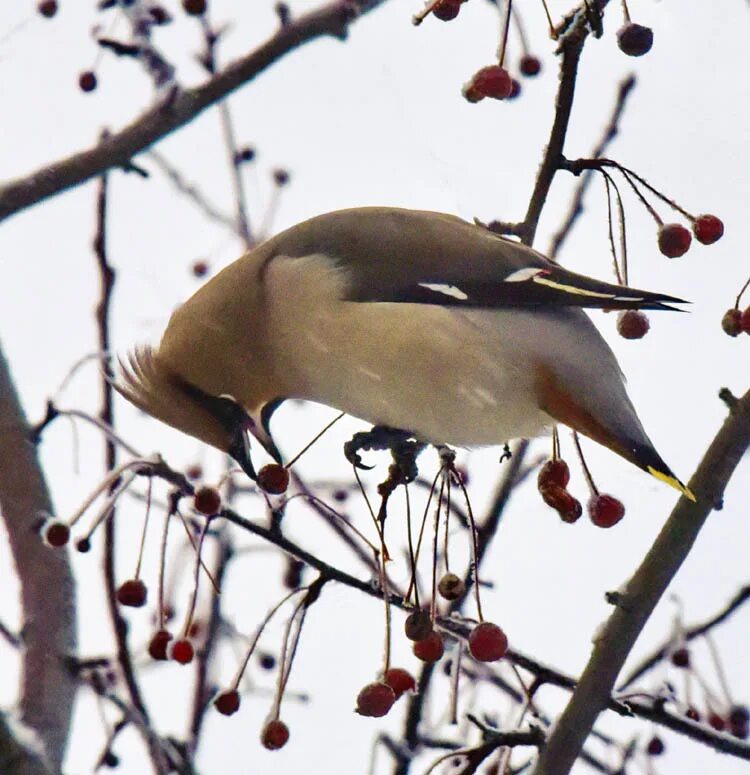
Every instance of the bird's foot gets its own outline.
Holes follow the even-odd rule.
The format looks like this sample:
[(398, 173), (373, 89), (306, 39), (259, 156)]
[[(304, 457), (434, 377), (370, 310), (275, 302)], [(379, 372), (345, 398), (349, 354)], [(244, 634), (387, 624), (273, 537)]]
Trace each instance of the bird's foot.
[(364, 450), (391, 450), (394, 461), (400, 472), (399, 476), (405, 484), (413, 480), (417, 477), (416, 457), (424, 449), (425, 444), (415, 440), (411, 432), (384, 426), (374, 426), (371, 430), (357, 433), (344, 446), (344, 453), (348, 461), (356, 468), (364, 470), (370, 470), (374, 467), (365, 465), (359, 453)]
[(507, 460), (511, 459), (513, 455), (509, 445), (506, 441), (503, 448), (503, 451), (499, 459), (499, 463), (502, 463)]

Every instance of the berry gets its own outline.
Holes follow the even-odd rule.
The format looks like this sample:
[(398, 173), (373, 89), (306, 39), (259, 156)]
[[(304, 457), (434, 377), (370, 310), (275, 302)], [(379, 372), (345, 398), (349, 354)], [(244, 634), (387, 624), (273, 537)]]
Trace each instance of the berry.
[(258, 486), (267, 493), (278, 495), (282, 494), (287, 490), (290, 478), (288, 470), (284, 466), (274, 463), (263, 466), (258, 472), (257, 481)]
[(486, 97), (497, 99), (505, 99), (512, 93), (512, 80), (507, 70), (497, 65), (492, 65), (481, 69), (473, 75), (471, 79), (463, 88), (463, 95), (470, 102), (477, 102)]
[(237, 151), (234, 158), (234, 161), (236, 165), (253, 161), (255, 159), (256, 153), (255, 149), (249, 146), (245, 146)]
[(665, 747), (663, 741), (658, 736), (654, 736), (649, 742), (647, 746), (646, 750), (649, 756), (657, 756), (663, 754)]
[(205, 13), (207, 6), (206, 0), (182, 0), (182, 4), (183, 8), (188, 15), (199, 16)]
[(147, 596), (147, 589), (143, 581), (139, 579), (130, 579), (121, 584), (116, 593), (116, 597), (120, 605), (130, 607), (141, 607), (146, 604)]
[(535, 56), (527, 54), (521, 58), (519, 66), (520, 72), (527, 77), (532, 77), (538, 75), (541, 70), (541, 61)]
[(201, 465), (196, 463), (197, 464), (190, 465), (186, 470), (186, 476), (191, 480), (200, 480), (203, 476), (203, 469)]
[(50, 547), (59, 548), (66, 545), (70, 538), (70, 528), (64, 523), (56, 521), (50, 521), (45, 527), (43, 533), (43, 538)]
[(750, 726), (746, 721), (744, 724), (732, 725), (730, 727), (730, 733), (735, 737), (739, 739), (746, 740), (750, 735)]
[(636, 57), (644, 55), (652, 48), (653, 40), (653, 31), (648, 27), (634, 23), (628, 22), (621, 27), (617, 33), (617, 38), (618, 46), (626, 55)]
[(86, 93), (92, 92), (97, 87), (97, 79), (95, 73), (92, 71), (85, 71), (79, 75), (79, 86), (82, 91)]
[(384, 677), (384, 681), (393, 691), (397, 700), (406, 692), (416, 692), (416, 682), (413, 676), (407, 671), (401, 668), (390, 668), (386, 673)]
[(482, 622), (473, 629), (469, 636), (469, 650), (474, 658), (482, 662), (493, 662), (502, 658), (507, 651), (508, 647), (507, 637), (501, 628), (490, 622)]
[(221, 507), (221, 497), (218, 491), (214, 487), (203, 486), (196, 491), (194, 497), (194, 507), (198, 512), (208, 516), (212, 516), (216, 514)]
[(220, 713), (227, 716), (233, 715), (240, 707), (240, 697), (238, 692), (236, 689), (232, 689), (221, 692), (214, 700), (214, 705), (218, 711)]
[(302, 575), (305, 565), (303, 562), (294, 558), (289, 558), (283, 579), (283, 584), (288, 589), (295, 589), (301, 586), (302, 580)]
[(607, 528), (612, 527), (622, 519), (625, 513), (625, 508), (621, 501), (611, 495), (603, 494), (596, 494), (589, 500), (588, 507), (589, 515), (591, 520), (596, 527)]
[(719, 714), (715, 712), (711, 712), (708, 717), (708, 724), (714, 729), (719, 732), (724, 731), (727, 725), (726, 720)]
[(539, 471), (537, 482), (540, 491), (545, 487), (552, 485), (556, 485), (563, 488), (567, 487), (570, 477), (569, 467), (565, 461), (559, 458), (547, 460)]
[[(722, 318), (721, 323), (722, 328), (727, 335), (734, 337), (738, 336), (743, 330), (742, 320), (743, 314), (739, 309), (731, 308), (725, 312)], [(750, 313), (748, 316), (750, 323)]]
[(422, 661), (427, 662), (436, 662), (444, 655), (444, 646), (442, 637), (438, 632), (432, 631), (423, 639), (416, 641), (413, 646), (413, 652), (416, 657)]
[(558, 513), (562, 520), (568, 523), (572, 523), (578, 520), (582, 514), (582, 507), (579, 501), (575, 498), (563, 487), (556, 485), (549, 485), (541, 489), (540, 492), (545, 503), (555, 509)]
[(273, 179), (277, 186), (284, 186), (288, 184), (290, 179), (290, 175), (288, 171), (280, 168), (273, 171)]
[(750, 334), (750, 307), (747, 307), (742, 313), (740, 320), (741, 327), (743, 332)]
[(432, 14), (438, 19), (444, 21), (449, 21), (455, 18), (458, 14), (460, 10), (461, 0), (440, 0), (432, 9)]
[(445, 600), (453, 601), (461, 597), (465, 590), (465, 583), (456, 574), (450, 573), (445, 573), (438, 583), (438, 592)]
[(728, 718), (731, 725), (744, 724), (750, 723), (750, 712), (746, 706), (736, 705), (731, 708)]
[(84, 537), (78, 540), (75, 545), (78, 552), (82, 553), (86, 553), (90, 551), (91, 547), (91, 543), (89, 538)]
[[(209, 266), (207, 262), (203, 260), (196, 260), (192, 265), (191, 270), (194, 277), (198, 278), (202, 278), (208, 274), (209, 270)], [(200, 469), (200, 466), (197, 467)]]
[(107, 750), (104, 754), (102, 759), (102, 763), (105, 767), (110, 768), (115, 768), (119, 766), (120, 761), (119, 757), (110, 750)]
[(171, 647), (171, 658), (175, 661), (181, 664), (188, 664), (193, 660), (194, 654), (194, 648), (191, 642), (188, 639), (182, 638), (174, 642)]
[(664, 255), (670, 258), (674, 258), (679, 257), (686, 253), (690, 246), (692, 238), (690, 232), (682, 224), (672, 223), (661, 225), (658, 235), (658, 243), (660, 252)]
[(56, 0), (43, 0), (39, 2), (37, 8), (38, 12), (45, 18), (51, 18), (55, 16), (58, 10), (58, 5)]
[(697, 217), (693, 223), (693, 232), (697, 240), (703, 244), (707, 245), (712, 244), (721, 238), (724, 232), (724, 226), (722, 221), (716, 216), (709, 214), (704, 214)]
[(685, 714), (687, 718), (695, 722), (699, 722), (701, 717), (697, 709), (691, 706), (687, 709)]
[(396, 700), (396, 695), (393, 688), (389, 685), (383, 682), (373, 682), (364, 687), (358, 694), (356, 705), (356, 712), (362, 716), (375, 717), (381, 717), (386, 715)]
[(409, 640), (416, 641), (423, 641), (432, 631), (433, 627), (431, 618), (429, 612), (425, 610), (417, 610), (408, 615), (405, 621), (404, 627), (406, 636)]
[(173, 637), (171, 633), (163, 629), (157, 631), (152, 637), (148, 645), (148, 652), (152, 659), (159, 661), (166, 661), (168, 658), (167, 650), (169, 642)]
[(671, 656), (671, 660), (673, 665), (680, 668), (688, 668), (690, 665), (690, 652), (685, 646), (674, 651)]
[(649, 317), (641, 311), (631, 309), (621, 311), (618, 316), (617, 321), (617, 330), (621, 337), (631, 340), (644, 338), (650, 327)]
[(149, 11), (154, 23), (157, 25), (163, 25), (171, 22), (172, 18), (164, 8), (160, 6), (150, 6)]
[(259, 655), (259, 662), (262, 669), (267, 670), (272, 670), (276, 665), (276, 658), (271, 654), (267, 653), (263, 653)]
[(510, 93), (507, 98), (507, 100), (514, 100), (520, 95), (521, 91), (521, 84), (516, 78), (512, 78), (511, 83), (511, 89)]
[(278, 719), (274, 719), (266, 723), (261, 733), (261, 741), (263, 746), (269, 750), (277, 750), (285, 746), (289, 738), (289, 730), (285, 723)]

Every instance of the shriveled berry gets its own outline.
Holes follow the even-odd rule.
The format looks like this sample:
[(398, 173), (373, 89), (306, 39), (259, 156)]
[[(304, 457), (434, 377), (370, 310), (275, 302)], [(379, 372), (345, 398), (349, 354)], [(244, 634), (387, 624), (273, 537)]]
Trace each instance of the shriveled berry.
[(207, 6), (206, 0), (182, 0), (182, 4), (183, 8), (188, 15), (200, 16), (205, 13)]
[(512, 92), (512, 80), (507, 70), (497, 65), (492, 65), (483, 68), (476, 72), (464, 87), (463, 92), (465, 98), (471, 102), (476, 102), (486, 97), (497, 99), (506, 99)]
[(196, 491), (194, 497), (194, 507), (198, 512), (208, 516), (214, 515), (221, 509), (221, 497), (219, 493), (215, 488), (207, 486), (203, 486)]
[(95, 73), (92, 71), (85, 71), (79, 75), (79, 87), (83, 92), (88, 93), (96, 89), (97, 83), (97, 79)]
[(239, 693), (236, 689), (232, 689), (221, 692), (214, 700), (214, 705), (218, 711), (220, 713), (227, 716), (233, 715), (240, 707), (240, 697)]
[(710, 726), (717, 731), (721, 732), (726, 728), (727, 724), (726, 720), (719, 714), (715, 712), (709, 713), (707, 721)]
[(70, 528), (65, 523), (57, 521), (52, 521), (45, 525), (43, 533), (43, 539), (50, 547), (59, 548), (66, 545), (69, 541), (70, 537)]
[(278, 719), (274, 719), (266, 723), (261, 733), (261, 741), (263, 746), (269, 750), (277, 750), (285, 746), (289, 738), (289, 730), (285, 723)]
[(458, 599), (465, 592), (465, 585), (462, 579), (455, 574), (451, 573), (446, 573), (440, 578), (438, 585), (438, 593), (445, 599), (451, 601)]
[(686, 253), (690, 246), (692, 239), (690, 232), (683, 225), (676, 223), (661, 225), (658, 235), (658, 243), (660, 252), (664, 255), (670, 258), (680, 257)]
[(422, 661), (427, 662), (436, 662), (444, 655), (444, 645), (442, 637), (438, 632), (432, 631), (423, 639), (416, 641), (413, 645), (413, 652), (416, 657)]
[(545, 503), (555, 509), (562, 520), (568, 523), (572, 523), (578, 520), (582, 514), (582, 507), (580, 502), (575, 498), (563, 487), (555, 485), (550, 485), (541, 489), (540, 492)]
[(750, 334), (750, 307), (747, 307), (742, 313), (740, 321), (741, 327), (743, 332)]
[(169, 658), (167, 651), (168, 645), (173, 637), (169, 631), (161, 629), (157, 631), (150, 639), (148, 647), (148, 652), (152, 659), (160, 661), (165, 661)]
[(51, 18), (55, 16), (58, 10), (58, 3), (54, 0), (43, 0), (39, 2), (37, 7), (39, 14), (46, 18)]
[(194, 648), (191, 642), (188, 639), (182, 638), (175, 641), (172, 645), (170, 650), (171, 658), (175, 661), (181, 664), (188, 664), (193, 660), (194, 654)]
[(621, 337), (631, 340), (640, 339), (644, 337), (649, 330), (650, 326), (649, 319), (646, 314), (638, 310), (622, 310), (618, 315), (617, 322), (617, 330)]
[(731, 308), (725, 312), (722, 318), (721, 323), (722, 328), (726, 334), (733, 337), (737, 337), (743, 330), (742, 322), (743, 314), (739, 309)]
[(461, 4), (461, 0), (440, 0), (432, 9), (432, 14), (438, 19), (444, 21), (449, 21), (455, 18), (459, 13)]
[(663, 741), (657, 736), (653, 736), (647, 745), (646, 752), (651, 756), (657, 756), (663, 754), (665, 747)]
[(688, 668), (690, 665), (690, 652), (685, 646), (674, 651), (671, 656), (671, 660), (673, 665), (680, 668)]
[(147, 596), (147, 587), (141, 579), (131, 579), (122, 583), (117, 590), (116, 597), (120, 605), (130, 607), (141, 607), (146, 604)]
[(520, 72), (527, 77), (532, 77), (538, 75), (542, 66), (539, 58), (530, 54), (526, 54), (521, 59), (519, 65)]
[(506, 654), (508, 647), (507, 637), (501, 628), (490, 622), (481, 622), (471, 632), (469, 636), (469, 651), (476, 660), (483, 662), (491, 662), (499, 660)]
[(592, 523), (598, 527), (605, 528), (611, 527), (618, 523), (623, 517), (625, 513), (625, 508), (621, 501), (613, 496), (599, 493), (591, 497), (588, 504), (589, 515)]
[(617, 38), (618, 46), (626, 55), (636, 57), (644, 55), (652, 48), (653, 42), (653, 31), (649, 28), (645, 26), (631, 22), (627, 22), (617, 31)]
[(556, 485), (564, 488), (568, 485), (570, 478), (570, 473), (569, 468), (566, 462), (560, 458), (554, 458), (545, 462), (540, 469), (537, 480), (538, 488), (540, 491), (545, 487), (552, 485)]
[(717, 216), (709, 214), (704, 214), (697, 217), (693, 223), (693, 232), (697, 240), (703, 244), (707, 245), (712, 244), (721, 238), (724, 232), (724, 224)]
[(400, 668), (390, 668), (386, 673), (384, 677), (384, 681), (393, 691), (397, 700), (406, 692), (416, 692), (416, 682), (413, 676), (407, 670)]
[(356, 712), (362, 716), (375, 717), (381, 717), (386, 715), (396, 700), (396, 696), (393, 688), (384, 682), (374, 682), (365, 686), (358, 694), (356, 704)]
[(283, 494), (287, 490), (289, 483), (289, 472), (284, 466), (274, 463), (263, 466), (258, 472), (257, 479), (258, 486), (267, 493), (278, 495)]
[(409, 640), (416, 641), (420, 641), (427, 637), (432, 632), (433, 626), (429, 612), (425, 610), (417, 610), (409, 614), (405, 621), (404, 627), (406, 636)]

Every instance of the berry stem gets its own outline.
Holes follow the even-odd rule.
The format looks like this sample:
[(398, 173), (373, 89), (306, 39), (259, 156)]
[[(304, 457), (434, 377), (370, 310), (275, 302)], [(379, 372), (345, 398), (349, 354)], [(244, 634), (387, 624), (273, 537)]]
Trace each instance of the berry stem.
[[(281, 665), (279, 667), (277, 686), (277, 691), (272, 710), (273, 718), (279, 719), (281, 701), (289, 679), (294, 658), (295, 658), (303, 623), (308, 609), (305, 596), (296, 606), (289, 619), (284, 634)], [(295, 630), (292, 632), (293, 625)]]
[(627, 4), (627, 0), (621, 0), (623, 12), (625, 23), (631, 23), (631, 17), (629, 11), (628, 5)]
[(165, 629), (165, 620), (164, 609), (166, 558), (168, 542), (168, 533), (170, 521), (173, 515), (173, 511), (167, 511), (161, 539), (158, 581), (158, 608), (159, 630)]
[(502, 31), (500, 45), (499, 45), (497, 57), (500, 67), (504, 66), (505, 57), (507, 48), (507, 44), (509, 33), (510, 21), (512, 13), (512, 0), (507, 0), (507, 5), (505, 14), (502, 18), (501, 27)]
[(528, 55), (530, 50), (529, 48), (527, 35), (520, 15), (516, 9), (512, 9), (511, 15), (520, 41), (523, 55)]
[(550, 37), (554, 40), (557, 40), (558, 36), (557, 32), (554, 25), (547, 5), (546, 0), (541, 0), (546, 16), (549, 28)]
[(590, 490), (593, 495), (598, 495), (599, 491), (595, 485), (591, 474), (584, 457), (580, 443), (577, 431), (573, 431), (573, 438), (578, 456), (582, 465), (585, 477)]
[[(194, 572), (194, 583), (190, 603), (183, 630), (183, 639), (188, 639), (195, 611), (199, 587), (200, 573), (201, 566), (203, 565), (201, 555), (202, 548), (208, 529), (210, 523), (210, 519), (206, 519), (201, 529), (196, 550), (196, 560)], [(214, 582), (214, 588), (217, 594), (220, 593)], [(210, 576), (206, 568), (206, 573)]]
[(462, 480), (459, 477), (459, 484), (466, 503), (467, 512), (471, 534), (471, 575), (473, 578), (473, 584), (477, 610), (477, 614), (479, 622), (483, 622), (483, 616), (479, 588), (479, 567), (478, 560), (479, 550), (476, 523), (467, 490)]
[[(610, 245), (613, 258), (615, 273), (619, 284), (628, 286), (627, 250), (624, 208), (620, 191), (611, 175), (604, 170), (601, 170), (605, 182), (608, 211), (608, 229)], [(612, 215), (611, 192), (614, 188), (618, 209), (618, 214), (622, 260), (622, 272), (620, 269), (620, 263), (618, 262), (612, 226)]]
[[(411, 579), (414, 580), (416, 575), (416, 558), (414, 548), (412, 531), (411, 510), (411, 504), (409, 492), (407, 483), (404, 486), (406, 505), (407, 532), (409, 558), (411, 571)], [(420, 608), (418, 586), (414, 583), (414, 603), (417, 609)], [(405, 600), (408, 601), (409, 597), (409, 593), (407, 593)]]
[(560, 455), (560, 445), (558, 425), (554, 425), (552, 433), (552, 459), (555, 460), (559, 459)]
[(292, 465), (298, 461), (300, 457), (310, 449), (326, 432), (345, 416), (345, 412), (341, 412), (322, 429), (319, 433), (314, 436), (312, 440), (305, 445), (290, 461), (285, 464), (285, 468), (290, 469)]
[[(202, 543), (203, 537), (203, 530), (200, 534), (199, 544), (196, 544), (186, 520), (178, 508), (176, 512), (182, 523), (189, 541), (193, 549), (197, 556), (198, 563), (202, 568), (207, 576), (216, 594), (219, 595), (220, 591), (210, 571), (203, 561), (200, 552), (200, 543)], [(208, 518), (204, 524), (204, 531), (210, 520)]]
[(424, 20), (432, 11), (442, 0), (430, 0), (421, 11), (419, 11), (413, 15), (412, 20), (412, 24), (415, 26), (419, 26)]
[(735, 304), (735, 309), (738, 309), (741, 301), (741, 297), (750, 285), (750, 276), (743, 286), (740, 291), (736, 299)]
[(433, 541), (432, 572), (432, 582), (430, 612), (430, 618), (434, 622), (436, 617), (437, 595), (437, 575), (439, 534), (440, 516), (445, 488), (445, 483), (447, 474), (445, 468), (441, 466), (441, 481), (435, 511)]
[(135, 579), (139, 579), (140, 575), (144, 551), (145, 546), (145, 542), (150, 516), (152, 500), (152, 486), (153, 482), (152, 477), (148, 479), (146, 498), (146, 512), (142, 530), (138, 557), (134, 577)]
[(718, 680), (727, 703), (730, 707), (735, 704), (733, 700), (726, 674), (713, 637), (708, 632), (704, 636), (706, 642), (717, 674)]
[(439, 470), (432, 482), (430, 489), (430, 494), (427, 501), (423, 515), (418, 538), (417, 543), (414, 561), (412, 569), (412, 574), (405, 598), (409, 599), (413, 586), (415, 593), (415, 600), (417, 596), (417, 583), (416, 579), (417, 571), (417, 565), (425, 529), (430, 506), (437, 484), (438, 478), (441, 476), (442, 470)]

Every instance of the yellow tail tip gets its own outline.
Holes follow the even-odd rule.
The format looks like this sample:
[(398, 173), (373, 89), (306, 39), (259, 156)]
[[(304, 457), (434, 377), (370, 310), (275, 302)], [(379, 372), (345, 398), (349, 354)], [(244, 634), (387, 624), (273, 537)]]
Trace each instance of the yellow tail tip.
[(647, 469), (648, 473), (677, 490), (692, 502), (698, 501), (692, 491), (675, 477), (672, 475), (648, 466)]

